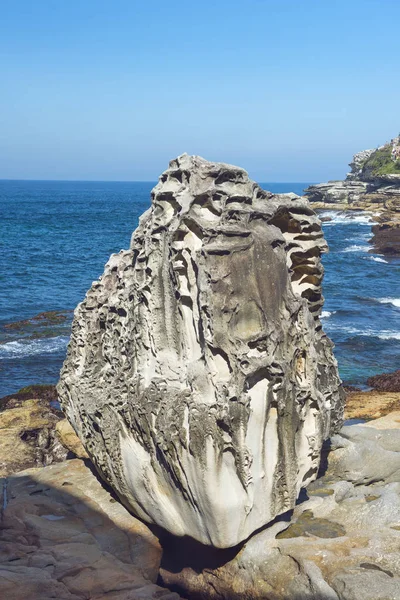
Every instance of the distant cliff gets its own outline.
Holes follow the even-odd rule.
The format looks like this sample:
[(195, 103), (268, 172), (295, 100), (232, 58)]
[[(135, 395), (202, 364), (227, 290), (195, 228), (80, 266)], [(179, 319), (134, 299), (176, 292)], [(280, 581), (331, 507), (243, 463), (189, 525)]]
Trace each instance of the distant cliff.
[(366, 210), (375, 212), (375, 220), (378, 224), (373, 227), (374, 237), (372, 241), (377, 251), (387, 254), (400, 254), (400, 135), (377, 149), (364, 150), (355, 154), (349, 165), (351, 169), (345, 180), (333, 181), (310, 186), (305, 191), (305, 195), (312, 204), (314, 209), (353, 210)]
[(400, 200), (400, 137), (396, 137), (388, 143), (376, 149), (364, 150), (355, 154), (349, 165), (351, 170), (344, 181), (332, 181), (311, 186), (305, 190), (305, 195), (311, 202), (321, 204), (323, 209), (328, 204), (330, 208), (347, 209), (384, 209), (393, 210), (395, 205), (399, 206)]

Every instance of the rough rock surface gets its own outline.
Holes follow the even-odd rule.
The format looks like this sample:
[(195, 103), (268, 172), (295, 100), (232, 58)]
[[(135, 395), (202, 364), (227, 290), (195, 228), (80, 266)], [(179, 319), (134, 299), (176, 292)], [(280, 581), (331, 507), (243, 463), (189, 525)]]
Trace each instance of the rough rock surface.
[(0, 414), (0, 477), (14, 473), (30, 467), (40, 466), (62, 461), (66, 459), (68, 451), (62, 444), (56, 432), (56, 423), (64, 417), (61, 411), (51, 407), (47, 400), (35, 399), (20, 400), (12, 397), (7, 400), (3, 402)]
[(349, 164), (351, 171), (347, 175), (347, 181), (356, 180), (362, 175), (362, 168), (366, 161), (375, 151), (375, 149), (364, 150), (359, 152), (354, 155), (352, 160)]
[(10, 600), (47, 600), (51, 598), (59, 600), (178, 600), (179, 596), (155, 585), (161, 556), (161, 550), (158, 540), (147, 527), (128, 513), (99, 482), (84, 462), (76, 459), (38, 469), (30, 469), (0, 481), (1, 518), (0, 537), (0, 598)]
[(397, 213), (384, 213), (377, 219), (379, 223), (372, 227), (373, 238), (369, 241), (374, 245), (374, 251), (386, 255), (400, 255), (400, 196), (399, 199), (399, 205)]
[(55, 385), (48, 385), (38, 384), (36, 385), (32, 385), (25, 387), (14, 393), (0, 398), (0, 411), (9, 408), (13, 408), (17, 406), (22, 406), (24, 400), (38, 399), (43, 401), (43, 405), (46, 405), (53, 409), (57, 407), (58, 400), (58, 396)]
[(56, 433), (62, 445), (71, 453), (76, 457), (81, 458), (89, 458), (80, 440), (77, 436), (75, 432), (70, 424), (66, 418), (65, 418), (57, 422), (56, 427)]
[(143, 520), (159, 525), (177, 536), (188, 536), (217, 547), (232, 547), (278, 515), (294, 506), (300, 489), (317, 476), (322, 441), (341, 426), (343, 398), (331, 343), (322, 331), (319, 316), (322, 306), (320, 253), (327, 248), (316, 216), (305, 200), (293, 195), (271, 195), (249, 179), (244, 169), (184, 155), (171, 162), (152, 193), (152, 208), (143, 215), (132, 237), (131, 248), (111, 257), (100, 280), (94, 284), (75, 312), (72, 337), (58, 388), (62, 406), (96, 466), (126, 504)]
[(367, 384), (375, 389), (379, 391), (386, 392), (400, 392), (400, 369), (396, 371), (391, 373), (385, 373), (377, 375), (371, 377), (367, 380)]
[(345, 209), (349, 205), (360, 208), (359, 204), (363, 197), (366, 193), (368, 188), (367, 184), (363, 182), (353, 181), (339, 181), (331, 181), (310, 186), (305, 191), (306, 197), (313, 203), (318, 203), (322, 205), (317, 207), (324, 208), (326, 204), (328, 209), (332, 207), (329, 205), (338, 205), (340, 209)]
[(73, 456), (88, 457), (79, 439), (59, 408), (55, 386), (39, 385), (34, 385), (0, 399), (0, 477), (9, 475), (31, 467), (46, 466)]
[(351, 171), (347, 175), (345, 180), (337, 180), (309, 186), (305, 191), (305, 196), (319, 207), (331, 207), (335, 205), (340, 209), (353, 208), (373, 209), (378, 207), (390, 210), (391, 203), (400, 204), (400, 179), (395, 162), (391, 163), (393, 167), (393, 173), (378, 176), (373, 174), (369, 165), (369, 161), (376, 151), (381, 151), (384, 147), (377, 149), (366, 150), (356, 153), (350, 163)]
[(257, 533), (235, 552), (224, 550), (211, 556), (203, 555), (195, 547), (180, 549), (173, 541), (165, 548), (161, 569), (161, 582), (194, 600), (400, 600), (400, 413), (396, 412), (362, 426), (356, 425), (343, 427), (340, 434), (333, 437), (326, 472), (307, 488), (307, 494), (292, 512), (280, 518), (277, 522)]

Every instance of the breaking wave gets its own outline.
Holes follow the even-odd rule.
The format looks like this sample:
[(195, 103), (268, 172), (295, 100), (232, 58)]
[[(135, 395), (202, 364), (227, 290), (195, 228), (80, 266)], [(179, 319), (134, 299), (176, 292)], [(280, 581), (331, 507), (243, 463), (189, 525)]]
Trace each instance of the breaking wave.
[(400, 340), (400, 331), (386, 330), (363, 329), (359, 329), (351, 326), (347, 326), (338, 324), (332, 324), (328, 327), (325, 328), (329, 331), (335, 331), (347, 334), (351, 336), (377, 338), (383, 340)]
[(331, 226), (339, 224), (355, 224), (371, 226), (371, 218), (373, 215), (373, 213), (364, 212), (360, 213), (352, 213), (332, 210), (332, 211), (327, 210), (320, 212), (318, 216), (331, 219), (330, 221), (323, 222), (323, 226)]
[(382, 299), (377, 299), (378, 302), (382, 304), (390, 304), (397, 308), (400, 308), (400, 299), (392, 298), (380, 298)]
[(329, 311), (323, 310), (321, 313), (321, 318), (324, 319), (328, 318), (337, 312), (335, 311)]
[(381, 263), (384, 263), (389, 264), (387, 263), (389, 262), (382, 258), (373, 256), (368, 257), (370, 260)]
[(356, 252), (368, 252), (371, 248), (371, 246), (363, 245), (352, 245), (345, 248), (345, 249), (341, 251), (341, 253)]
[(0, 345), (0, 360), (8, 359), (21, 358), (38, 355), (44, 355), (56, 353), (60, 351), (64, 351), (69, 341), (69, 337), (65, 336), (56, 336), (58, 337), (44, 339), (12, 341)]

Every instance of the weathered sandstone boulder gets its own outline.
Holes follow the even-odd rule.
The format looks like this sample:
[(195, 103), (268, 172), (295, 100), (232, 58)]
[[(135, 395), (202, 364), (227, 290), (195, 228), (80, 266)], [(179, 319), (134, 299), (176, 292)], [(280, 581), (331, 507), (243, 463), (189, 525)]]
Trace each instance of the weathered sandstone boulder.
[(74, 457), (83, 458), (89, 458), (80, 440), (73, 429), (68, 420), (65, 418), (57, 422), (56, 427), (56, 433), (59, 440), (63, 447), (67, 449)]
[(367, 184), (363, 182), (353, 181), (342, 181), (330, 181), (326, 183), (322, 183), (309, 186), (305, 191), (307, 198), (313, 203), (319, 203), (323, 209), (326, 203), (326, 208), (336, 207), (340, 210), (346, 209), (350, 206), (356, 206), (366, 193), (368, 188)]
[(99, 471), (137, 516), (178, 536), (190, 536), (205, 544), (221, 547), (234, 546), (281, 513), (293, 507), (300, 490), (317, 475), (322, 441), (342, 425), (343, 396), (330, 340), (323, 333), (319, 319), (322, 304), (320, 255), (326, 248), (319, 220), (304, 199), (291, 195), (272, 195), (250, 180), (245, 170), (225, 164), (211, 163), (199, 157), (183, 155), (172, 162), (152, 192), (152, 203), (132, 237), (131, 248), (111, 257), (100, 280), (95, 282), (75, 312), (72, 336), (58, 389), (62, 406)]
[(400, 255), (400, 195), (399, 198), (399, 205), (397, 213), (384, 213), (380, 218), (378, 223), (372, 227), (373, 238), (369, 241), (374, 247), (373, 251), (386, 255)]

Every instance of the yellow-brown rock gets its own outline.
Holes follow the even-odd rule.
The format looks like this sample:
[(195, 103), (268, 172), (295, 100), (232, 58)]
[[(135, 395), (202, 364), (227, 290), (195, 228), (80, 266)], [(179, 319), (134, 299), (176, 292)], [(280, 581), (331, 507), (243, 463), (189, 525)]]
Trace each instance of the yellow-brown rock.
[(89, 458), (82, 444), (69, 422), (65, 418), (57, 422), (56, 427), (56, 432), (59, 439), (62, 445), (69, 451), (73, 453), (76, 457), (81, 458)]
[(345, 410), (345, 419), (377, 419), (393, 411), (400, 409), (400, 392), (380, 392), (374, 390), (366, 392), (364, 391), (356, 392), (352, 392), (347, 395)]
[(64, 460), (68, 454), (68, 450), (62, 446), (55, 432), (56, 423), (62, 416), (61, 411), (53, 411), (47, 402), (40, 399), (32, 399), (19, 402), (15, 401), (0, 412), (0, 476), (5, 476), (30, 467), (45, 465)]

